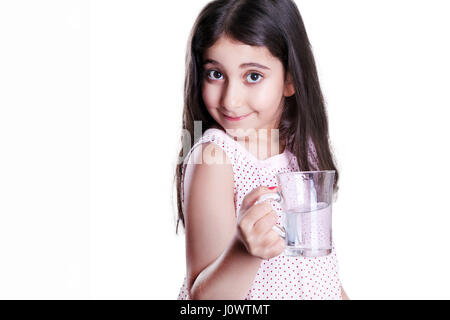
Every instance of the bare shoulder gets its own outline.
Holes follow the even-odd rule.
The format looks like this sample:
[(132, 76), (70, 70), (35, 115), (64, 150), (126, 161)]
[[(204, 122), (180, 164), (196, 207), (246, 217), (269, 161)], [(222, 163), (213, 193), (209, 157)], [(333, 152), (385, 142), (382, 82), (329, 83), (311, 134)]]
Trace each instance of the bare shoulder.
[(199, 189), (206, 189), (201, 186), (213, 186), (221, 191), (225, 191), (225, 195), (230, 193), (233, 189), (234, 182), (233, 175), (232, 165), (224, 150), (214, 143), (208, 142), (197, 147), (201, 148), (201, 152), (193, 152), (186, 166), (185, 173), (185, 197), (188, 198), (188, 194), (193, 191)]

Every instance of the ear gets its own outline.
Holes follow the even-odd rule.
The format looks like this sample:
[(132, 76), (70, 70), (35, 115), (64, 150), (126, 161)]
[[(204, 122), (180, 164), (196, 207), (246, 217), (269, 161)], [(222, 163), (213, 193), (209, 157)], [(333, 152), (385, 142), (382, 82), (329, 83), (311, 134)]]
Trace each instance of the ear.
[(288, 97), (293, 95), (295, 92), (295, 90), (292, 77), (290, 73), (288, 72), (286, 76), (284, 92), (284, 96)]

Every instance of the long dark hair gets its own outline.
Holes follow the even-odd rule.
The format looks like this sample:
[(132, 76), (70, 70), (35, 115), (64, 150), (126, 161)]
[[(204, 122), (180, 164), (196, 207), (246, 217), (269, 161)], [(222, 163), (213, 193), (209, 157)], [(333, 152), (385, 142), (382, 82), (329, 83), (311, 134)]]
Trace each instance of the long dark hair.
[[(300, 171), (319, 170), (335, 170), (334, 194), (337, 194), (339, 174), (330, 147), (327, 116), (324, 99), (321, 90), (316, 67), (311, 47), (300, 13), (293, 0), (216, 0), (207, 4), (202, 10), (196, 20), (190, 34), (186, 54), (186, 70), (184, 86), (184, 106), (182, 124), (183, 129), (190, 133), (191, 145), (194, 145), (194, 121), (201, 121), (202, 133), (211, 127), (216, 123), (207, 110), (202, 99), (202, 60), (203, 52), (214, 44), (223, 35), (252, 46), (264, 46), (283, 63), (284, 69), (291, 74), (296, 94), (285, 98), (285, 104), (278, 129), (280, 138), (286, 141), (286, 147), (296, 156)], [(176, 231), (180, 220), (184, 224), (181, 200), (182, 161), (178, 161), (175, 174), (177, 193), (178, 218)], [(315, 150), (316, 167), (308, 161), (309, 142)], [(184, 160), (185, 152), (182, 148), (178, 158)]]

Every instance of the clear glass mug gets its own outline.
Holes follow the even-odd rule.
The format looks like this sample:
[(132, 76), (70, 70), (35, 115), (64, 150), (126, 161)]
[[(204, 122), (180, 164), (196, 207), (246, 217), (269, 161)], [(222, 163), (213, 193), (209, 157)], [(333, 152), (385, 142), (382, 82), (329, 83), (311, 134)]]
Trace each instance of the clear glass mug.
[(274, 228), (286, 242), (285, 255), (292, 256), (317, 257), (325, 256), (331, 253), (332, 247), (332, 212), (333, 190), (335, 170), (324, 170), (322, 171), (310, 171), (290, 172), (280, 173), (276, 174), (279, 190), (276, 194), (265, 194), (258, 199), (255, 204), (257, 204), (269, 198), (272, 198), (280, 203), (282, 210), (282, 226), (275, 225)]

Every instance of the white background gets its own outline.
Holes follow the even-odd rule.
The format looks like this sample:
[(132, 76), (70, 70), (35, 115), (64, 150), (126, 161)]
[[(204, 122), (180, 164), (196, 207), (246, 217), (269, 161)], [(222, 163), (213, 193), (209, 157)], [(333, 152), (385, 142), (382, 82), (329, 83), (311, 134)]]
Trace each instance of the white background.
[[(184, 234), (175, 235), (175, 197), (173, 175), (180, 144), (184, 59), (188, 34), (197, 14), (208, 1), (0, 1), (0, 299), (175, 299), (185, 275)], [(449, 148), (449, 123), (450, 26), (448, 1), (333, 1), (297, 0), (313, 48), (328, 109), (331, 139), (341, 176), (339, 196), (334, 208), (334, 234), (343, 285), (351, 299), (449, 299), (450, 271)]]

